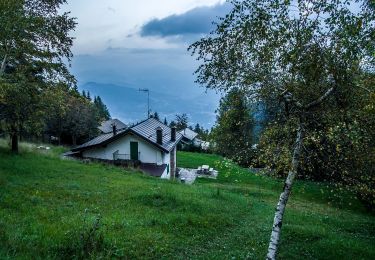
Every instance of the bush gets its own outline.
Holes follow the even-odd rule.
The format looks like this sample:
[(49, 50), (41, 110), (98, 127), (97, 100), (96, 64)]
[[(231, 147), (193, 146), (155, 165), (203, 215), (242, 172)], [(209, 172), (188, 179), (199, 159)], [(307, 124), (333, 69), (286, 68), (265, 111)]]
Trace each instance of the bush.
[(101, 216), (97, 215), (92, 223), (90, 224), (87, 223), (87, 214), (85, 217), (84, 224), (81, 230), (75, 230), (67, 233), (66, 241), (63, 244), (58, 251), (58, 256), (64, 259), (88, 259), (109, 258), (113, 257), (118, 256), (118, 250), (112, 245), (105, 240), (103, 229), (103, 225), (101, 223)]
[[(337, 122), (334, 125), (328, 124), (323, 127), (307, 129), (304, 141), (300, 168), (297, 177), (310, 180), (329, 182), (339, 184), (356, 193), (358, 197), (370, 208), (374, 208), (375, 204), (375, 174), (372, 167), (375, 165), (375, 150), (372, 144), (371, 140), (373, 140), (372, 133), (366, 130), (359, 122), (355, 121), (349, 123)], [(279, 177), (285, 177), (290, 167), (292, 153), (294, 144), (295, 131), (290, 130), (294, 127), (287, 124), (279, 125), (274, 123), (266, 129), (261, 138), (259, 146), (259, 155), (257, 163), (272, 169), (273, 174)]]

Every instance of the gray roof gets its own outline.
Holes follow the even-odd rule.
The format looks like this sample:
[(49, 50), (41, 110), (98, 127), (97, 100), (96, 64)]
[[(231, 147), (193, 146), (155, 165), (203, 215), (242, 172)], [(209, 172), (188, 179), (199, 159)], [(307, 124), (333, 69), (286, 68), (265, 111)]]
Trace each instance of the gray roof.
[(117, 130), (120, 130), (128, 128), (126, 127), (128, 126), (119, 120), (117, 119), (111, 119), (102, 123), (101, 126), (98, 127), (99, 129), (103, 134), (110, 133), (113, 131), (113, 125), (115, 125)]
[(188, 128), (186, 128), (184, 129), (179, 131), (179, 133), (183, 135), (183, 137), (188, 139), (192, 141), (192, 140), (199, 134), (194, 131)]
[(144, 121), (139, 124), (132, 127), (131, 129), (143, 137), (149, 140), (153, 143), (159, 145), (157, 146), (161, 146), (156, 143), (156, 128), (161, 127), (162, 129), (163, 138), (163, 142), (162, 146), (165, 150), (169, 151), (173, 149), (173, 148), (182, 137), (182, 135), (176, 132), (176, 141), (172, 142), (170, 136), (171, 138), (171, 128), (165, 125), (158, 120), (153, 118), (151, 118), (145, 121)]
[[(122, 130), (118, 131), (116, 135), (112, 133), (103, 134), (79, 146), (75, 147), (72, 151), (78, 151), (88, 149), (97, 146), (106, 144), (111, 142), (127, 134), (132, 133), (138, 136), (152, 144), (161, 150), (166, 152), (170, 152), (177, 144), (182, 138), (182, 134), (176, 133), (176, 141), (171, 141), (171, 128), (165, 125), (161, 122), (154, 118), (150, 118), (137, 124), (132, 127)], [(163, 144), (161, 145), (156, 142), (156, 128), (161, 127), (163, 131)]]
[[(110, 139), (115, 137), (112, 132), (111, 133), (103, 134), (102, 134), (87, 142), (72, 149), (72, 151), (83, 150), (86, 148), (87, 148), (102, 144), (110, 140)], [(119, 132), (118, 130), (116, 137), (120, 134), (125, 132), (125, 130), (120, 130)]]

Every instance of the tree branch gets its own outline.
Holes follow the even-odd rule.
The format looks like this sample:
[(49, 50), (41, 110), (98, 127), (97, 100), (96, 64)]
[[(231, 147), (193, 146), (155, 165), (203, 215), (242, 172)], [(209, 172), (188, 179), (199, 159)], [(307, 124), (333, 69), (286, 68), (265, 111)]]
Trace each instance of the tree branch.
[(285, 90), (279, 95), (283, 98), (285, 103), (291, 103), (295, 104), (298, 108), (303, 108), (302, 104), (293, 97), (292, 93), (287, 90)]
[(334, 91), (334, 87), (332, 87), (326, 91), (326, 93), (314, 101), (310, 103), (306, 106), (305, 107), (306, 110), (312, 109), (311, 108), (316, 106), (323, 102), (326, 98), (328, 98), (330, 94)]
[(366, 92), (371, 93), (373, 92), (369, 89), (363, 86), (359, 85), (357, 86), (361, 88), (363, 88), (361, 89), (368, 91)]

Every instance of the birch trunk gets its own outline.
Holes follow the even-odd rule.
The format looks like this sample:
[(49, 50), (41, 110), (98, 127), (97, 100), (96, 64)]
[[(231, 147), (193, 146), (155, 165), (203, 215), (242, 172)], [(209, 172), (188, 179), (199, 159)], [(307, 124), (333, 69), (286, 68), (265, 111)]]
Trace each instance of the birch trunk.
[(1, 64), (0, 71), (0, 77), (4, 74), (6, 65), (7, 55), (5, 55)]
[(285, 208), (291, 191), (292, 185), (296, 175), (299, 164), (302, 147), (304, 131), (303, 126), (300, 122), (300, 124), (297, 132), (297, 136), (293, 154), (292, 163), (291, 168), (289, 172), (284, 186), (283, 191), (280, 196), (277, 206), (274, 218), (273, 226), (267, 254), (267, 259), (272, 260), (276, 259), (276, 256), (279, 242), (284, 212), (285, 212)]

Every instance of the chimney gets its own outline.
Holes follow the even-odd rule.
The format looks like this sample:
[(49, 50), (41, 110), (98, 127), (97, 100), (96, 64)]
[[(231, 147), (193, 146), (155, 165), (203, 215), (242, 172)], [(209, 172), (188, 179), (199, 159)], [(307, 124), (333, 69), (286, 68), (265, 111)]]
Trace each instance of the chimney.
[(117, 133), (117, 128), (115, 124), (112, 125), (113, 135), (115, 136)]
[(157, 143), (161, 145), (163, 144), (162, 137), (162, 133), (163, 135), (162, 131), (163, 131), (161, 127), (160, 126), (156, 128), (156, 131)]
[(173, 126), (171, 129), (171, 141), (174, 141), (172, 142), (176, 141), (176, 127)]

